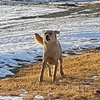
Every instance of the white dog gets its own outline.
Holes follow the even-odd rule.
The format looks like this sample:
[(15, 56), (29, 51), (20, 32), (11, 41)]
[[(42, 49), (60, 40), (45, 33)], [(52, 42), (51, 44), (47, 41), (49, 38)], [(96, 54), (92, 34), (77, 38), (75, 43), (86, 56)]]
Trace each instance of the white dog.
[[(64, 76), (64, 74), (62, 68), (62, 52), (60, 44), (58, 40), (57, 39), (56, 34), (59, 34), (59, 31), (45, 30), (43, 32), (43, 39), (39, 34), (35, 33), (34, 36), (35, 41), (39, 43), (39, 44), (43, 46), (43, 59), (42, 66), (40, 74), (39, 81), (43, 81), (43, 76), (44, 70), (46, 66), (47, 65), (51, 64), (54, 65), (55, 65), (54, 70), (53, 69), (54, 73), (53, 71), (52, 81), (55, 81), (56, 77), (57, 69), (58, 65), (58, 61), (60, 61), (60, 75), (63, 76)], [(49, 66), (48, 66), (49, 70), (49, 75), (51, 75), (51, 72)]]

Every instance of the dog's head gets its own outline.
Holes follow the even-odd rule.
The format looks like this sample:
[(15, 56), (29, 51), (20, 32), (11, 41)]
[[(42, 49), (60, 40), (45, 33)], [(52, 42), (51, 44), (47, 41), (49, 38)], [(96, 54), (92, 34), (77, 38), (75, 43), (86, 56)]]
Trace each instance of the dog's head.
[(47, 30), (43, 30), (43, 37), (44, 41), (46, 41), (48, 43), (52, 43), (56, 41), (57, 39), (56, 34), (59, 34), (61, 32), (57, 31)]

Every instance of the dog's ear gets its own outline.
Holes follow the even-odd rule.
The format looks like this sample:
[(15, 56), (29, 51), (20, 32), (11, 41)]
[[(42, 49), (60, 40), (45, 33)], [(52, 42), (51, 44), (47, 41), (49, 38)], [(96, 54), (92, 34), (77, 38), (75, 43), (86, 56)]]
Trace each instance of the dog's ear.
[(54, 33), (59, 34), (60, 32), (61, 31), (56, 31), (58, 30), (54, 31)]
[(34, 40), (42, 46), (43, 46), (43, 38), (37, 33), (36, 33), (32, 36), (34, 36)]

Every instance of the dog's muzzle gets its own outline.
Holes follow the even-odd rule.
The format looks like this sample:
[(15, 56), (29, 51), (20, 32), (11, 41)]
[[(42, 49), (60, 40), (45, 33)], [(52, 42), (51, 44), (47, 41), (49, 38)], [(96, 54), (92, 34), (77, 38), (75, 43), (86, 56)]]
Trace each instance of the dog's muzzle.
[(50, 40), (49, 35), (46, 35), (46, 40), (49, 41)]

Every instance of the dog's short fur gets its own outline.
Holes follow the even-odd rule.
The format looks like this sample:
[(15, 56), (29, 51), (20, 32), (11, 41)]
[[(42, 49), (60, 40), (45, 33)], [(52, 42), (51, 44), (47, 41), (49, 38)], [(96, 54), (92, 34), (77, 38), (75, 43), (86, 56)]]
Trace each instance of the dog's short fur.
[(39, 44), (43, 46), (43, 59), (42, 66), (40, 74), (39, 81), (43, 81), (43, 75), (45, 67), (48, 66), (49, 70), (49, 75), (51, 75), (51, 70), (50, 72), (49, 64), (55, 65), (53, 74), (52, 79), (52, 81), (55, 81), (56, 77), (57, 69), (58, 65), (58, 61), (60, 61), (60, 72), (61, 76), (65, 76), (64, 75), (62, 68), (62, 52), (60, 44), (57, 39), (56, 34), (59, 34), (59, 31), (45, 30), (43, 32), (43, 39), (39, 34), (35, 33), (34, 36), (35, 41), (39, 43)]

